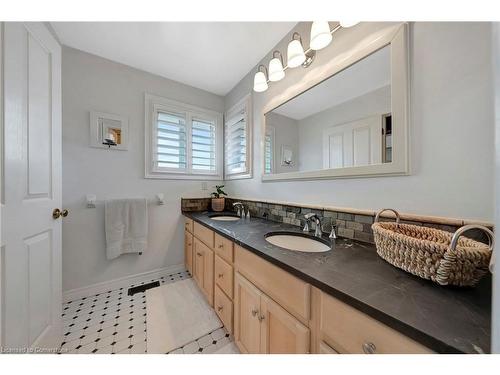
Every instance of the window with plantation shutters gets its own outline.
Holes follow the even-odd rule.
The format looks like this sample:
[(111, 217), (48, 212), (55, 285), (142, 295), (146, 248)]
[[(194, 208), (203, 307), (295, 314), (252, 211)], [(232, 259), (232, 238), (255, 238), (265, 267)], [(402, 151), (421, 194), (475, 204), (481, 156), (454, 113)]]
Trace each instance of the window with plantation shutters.
[(247, 178), (251, 177), (251, 125), (249, 122), (249, 114), (250, 110), (249, 105), (250, 102), (249, 97), (246, 97), (238, 103), (226, 113), (224, 136), (224, 159), (225, 179), (243, 178)]
[(273, 173), (274, 167), (274, 145), (275, 129), (271, 126), (268, 125), (266, 129), (265, 139), (264, 144), (264, 173), (269, 174)]
[(193, 119), (192, 122), (191, 142), (192, 148), (192, 169), (201, 171), (212, 172), (216, 170), (216, 132), (215, 125), (212, 121)]
[(222, 179), (222, 159), (223, 149), (222, 114), (152, 95), (146, 94), (145, 98), (146, 116), (146, 178), (214, 179), (218, 180)]
[(179, 171), (187, 169), (187, 157), (186, 120), (185, 115), (164, 112), (158, 111), (156, 114), (157, 118), (156, 129), (156, 145), (155, 162), (157, 168), (175, 169)]

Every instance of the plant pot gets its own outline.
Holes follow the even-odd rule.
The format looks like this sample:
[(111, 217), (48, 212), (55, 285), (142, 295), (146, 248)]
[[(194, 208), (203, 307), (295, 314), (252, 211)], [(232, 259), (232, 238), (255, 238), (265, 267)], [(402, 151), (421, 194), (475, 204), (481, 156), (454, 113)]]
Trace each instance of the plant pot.
[(212, 198), (211, 202), (212, 210), (218, 212), (220, 212), (224, 210), (225, 206), (225, 198), (223, 197), (221, 198)]

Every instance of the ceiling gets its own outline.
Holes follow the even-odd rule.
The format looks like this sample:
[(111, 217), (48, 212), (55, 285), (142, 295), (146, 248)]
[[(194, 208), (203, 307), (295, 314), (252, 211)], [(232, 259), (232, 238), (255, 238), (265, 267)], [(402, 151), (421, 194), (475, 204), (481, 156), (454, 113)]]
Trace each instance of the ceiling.
[(51, 24), (62, 44), (115, 61), (129, 66), (221, 95), (227, 94), (296, 24), (292, 22), (52, 22)]
[(389, 85), (391, 80), (390, 61), (390, 47), (387, 46), (361, 60), (306, 92), (287, 102), (281, 106), (272, 111), (296, 120), (300, 120), (373, 91), (379, 88)]

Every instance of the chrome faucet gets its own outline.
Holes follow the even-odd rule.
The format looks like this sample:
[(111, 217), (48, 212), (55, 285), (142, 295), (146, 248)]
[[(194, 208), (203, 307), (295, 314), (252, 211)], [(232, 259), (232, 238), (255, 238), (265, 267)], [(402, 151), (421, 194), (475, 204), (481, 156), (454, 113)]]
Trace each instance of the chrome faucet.
[(333, 240), (337, 238), (337, 236), (336, 232), (337, 226), (332, 223), (331, 226), (331, 231), (329, 237), (332, 241)]
[(235, 207), (237, 211), (236, 211), (238, 216), (241, 216), (239, 217), (244, 218), (245, 216), (245, 211), (243, 203), (239, 202), (235, 202), (234, 204), (233, 202), (233, 207)]
[(320, 217), (317, 214), (313, 213), (309, 213), (304, 215), (304, 217), (306, 221), (303, 231), (305, 232), (309, 232), (309, 222), (314, 219), (315, 223), (315, 236), (318, 237), (322, 237), (321, 221)]

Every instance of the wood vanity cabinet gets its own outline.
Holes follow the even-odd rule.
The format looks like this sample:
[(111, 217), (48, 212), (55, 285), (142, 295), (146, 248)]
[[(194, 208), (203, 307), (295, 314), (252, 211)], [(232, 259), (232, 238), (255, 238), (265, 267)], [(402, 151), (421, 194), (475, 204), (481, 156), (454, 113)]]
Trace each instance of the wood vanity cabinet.
[(242, 352), (256, 354), (271, 354), (309, 353), (310, 337), (309, 328), (304, 325), (236, 271), (235, 282), (234, 335), (236, 343)]
[(316, 288), (252, 252), (245, 249), (202, 225), (187, 218), (185, 229), (185, 262), (187, 268), (228, 331), (234, 335), (236, 344), (242, 353), (311, 353), (328, 354), (351, 353), (431, 353), (431, 350), (347, 304)]
[(329, 353), (336, 352), (340, 353), (363, 354), (430, 354), (431, 350), (356, 309), (325, 293), (315, 289), (314, 294), (316, 302), (312, 310), (317, 312), (316, 328), (318, 333), (314, 345), (319, 353)]
[(189, 231), (185, 230), (184, 248), (185, 252), (185, 264), (186, 268), (191, 275), (193, 275), (193, 236)]
[(211, 249), (197, 238), (195, 237), (193, 242), (194, 246), (193, 254), (194, 260), (193, 264), (194, 266), (194, 271), (193, 276), (198, 285), (206, 297), (210, 305), (213, 306), (214, 280), (214, 254), (212, 249)]

